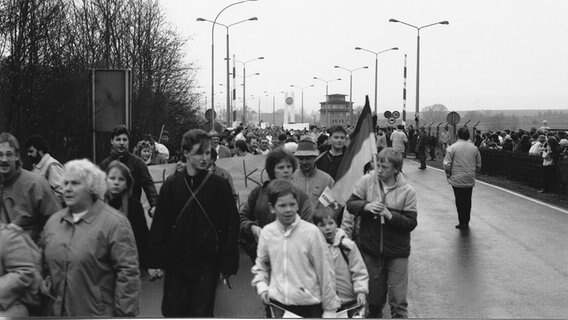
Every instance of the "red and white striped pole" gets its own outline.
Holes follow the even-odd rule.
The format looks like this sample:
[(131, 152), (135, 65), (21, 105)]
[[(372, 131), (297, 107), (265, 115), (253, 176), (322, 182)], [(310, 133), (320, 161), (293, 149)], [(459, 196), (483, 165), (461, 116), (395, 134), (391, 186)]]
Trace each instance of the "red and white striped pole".
[(405, 127), (406, 125), (406, 90), (407, 70), (407, 56), (405, 53), (404, 59), (403, 84), (403, 106), (402, 119), (402, 123)]

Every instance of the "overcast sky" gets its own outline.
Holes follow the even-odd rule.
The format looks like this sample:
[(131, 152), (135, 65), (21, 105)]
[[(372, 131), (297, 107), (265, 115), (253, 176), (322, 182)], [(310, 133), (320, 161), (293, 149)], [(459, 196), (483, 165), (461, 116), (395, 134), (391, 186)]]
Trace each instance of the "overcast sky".
[[(283, 107), (283, 91), (296, 91), (296, 107), (299, 113), (301, 93), (289, 85), (316, 86), (304, 90), (304, 107), (307, 114), (319, 108), (319, 102), (325, 101), (325, 83), (312, 78), (316, 76), (325, 79), (343, 78), (329, 83), (329, 93), (349, 94), (349, 72), (332, 68), (336, 65), (352, 70), (366, 65), (370, 68), (353, 72), (353, 101), (355, 106), (363, 105), (365, 95), (369, 95), (372, 107), (374, 100), (375, 54), (353, 50), (358, 46), (375, 52), (398, 46), (399, 51), (389, 51), (379, 55), (378, 109), (380, 114), (386, 110), (402, 110), (402, 98), (404, 55), (408, 54), (407, 111), (414, 112), (416, 83), (416, 30), (399, 23), (389, 23), (390, 17), (418, 26), (448, 20), (450, 25), (436, 25), (421, 30), (420, 77), (420, 108), (440, 103), (455, 111), (481, 109), (568, 109), (568, 1), (560, 0), (348, 0), (258, 0), (237, 5), (225, 10), (217, 21), (226, 25), (257, 16), (259, 21), (250, 21), (230, 27), (230, 52), (237, 60), (247, 61), (263, 55), (266, 59), (247, 63), (247, 74), (259, 72), (261, 76), (247, 77), (247, 101), (251, 95), (261, 97), (261, 112), (269, 112), (272, 108), (272, 98), (266, 97), (263, 92), (278, 92), (276, 107)], [(211, 22), (196, 22), (197, 17), (213, 20), (219, 11), (237, 0), (161, 0), (169, 20), (181, 36), (189, 39), (186, 49), (187, 59), (198, 67), (196, 79), (211, 101)], [(226, 28), (215, 26), (215, 105), (225, 105), (224, 87), (217, 84), (226, 83), (225, 46)], [(248, 105), (257, 109), (259, 101), (255, 98)], [(242, 66), (237, 64), (237, 74), (242, 76)], [(238, 87), (238, 97), (242, 96), (242, 87)]]

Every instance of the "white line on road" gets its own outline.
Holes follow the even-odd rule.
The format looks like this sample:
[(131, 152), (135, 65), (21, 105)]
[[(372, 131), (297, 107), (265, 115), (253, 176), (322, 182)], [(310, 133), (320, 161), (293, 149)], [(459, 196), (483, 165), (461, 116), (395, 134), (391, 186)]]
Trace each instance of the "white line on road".
[[(476, 179), (477, 183), (480, 183), (494, 188), (511, 194), (530, 201), (537, 204), (556, 210), (567, 215), (568, 215), (568, 210), (563, 209), (559, 207), (543, 202), (513, 191), (504, 188), (488, 183), (481, 181)], [(429, 166), (427, 166), (428, 168), (443, 172), (444, 172), (444, 170)]]

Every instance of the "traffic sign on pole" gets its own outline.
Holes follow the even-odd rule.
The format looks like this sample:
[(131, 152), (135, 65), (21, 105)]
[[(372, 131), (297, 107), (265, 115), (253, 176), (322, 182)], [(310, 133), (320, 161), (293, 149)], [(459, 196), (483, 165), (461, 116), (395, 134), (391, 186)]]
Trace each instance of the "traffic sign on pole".
[(457, 125), (460, 121), (460, 117), (458, 113), (453, 111), (447, 115), (447, 123), (451, 125)]

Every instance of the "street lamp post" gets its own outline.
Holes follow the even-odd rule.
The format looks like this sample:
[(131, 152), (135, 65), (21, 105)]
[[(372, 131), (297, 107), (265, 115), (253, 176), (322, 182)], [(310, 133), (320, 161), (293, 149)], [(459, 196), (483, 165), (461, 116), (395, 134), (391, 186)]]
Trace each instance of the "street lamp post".
[(350, 125), (353, 125), (353, 110), (352, 91), (352, 76), (353, 72), (359, 70), (364, 69), (368, 69), (368, 66), (364, 66), (359, 68), (353, 69), (349, 69), (336, 65), (333, 67), (345, 70), (349, 72), (350, 74), (350, 94), (349, 92), (350, 100), (350, 115), (349, 119), (350, 121)]
[(222, 26), (226, 28), (226, 72), (227, 92), (226, 96), (227, 114), (227, 121), (230, 122), (231, 116), (231, 112), (230, 86), (230, 70), (229, 61), (230, 63), (229, 54), (230, 50), (229, 49), (229, 28), (233, 26), (244, 22), (251, 21), (256, 21), (259, 19), (256, 17), (251, 17), (251, 18), (243, 20), (227, 25), (212, 21), (207, 19), (201, 18), (197, 18), (196, 21), (204, 21), (208, 22)]
[(442, 21), (422, 26), (418, 27), (414, 25), (395, 19), (389, 19), (389, 22), (400, 23), (408, 26), (413, 28), (417, 30), (417, 60), (416, 83), (416, 98), (415, 115), (416, 129), (419, 130), (419, 84), (420, 62), (420, 29), (440, 24), (443, 25), (447, 25), (450, 23), (447, 21)]
[(314, 76), (313, 79), (319, 80), (323, 82), (325, 82), (326, 86), (326, 127), (329, 127), (329, 107), (328, 102), (329, 104), (328, 95), (328, 83), (334, 81), (338, 81), (342, 79), (340, 78), (328, 80), (325, 80)]
[[(246, 71), (246, 64), (253, 61), (259, 60), (263, 60), (265, 58), (263, 57), (260, 57), (253, 59), (243, 62), (235, 59), (234, 61), (242, 64), (243, 66), (243, 77), (242, 75), (243, 81), (243, 124), (246, 124), (246, 112), (245, 114), (246, 108), (246, 76), (247, 78)], [(260, 75), (260, 73), (256, 73), (252, 75)]]
[(301, 89), (301, 122), (304, 123), (304, 89), (311, 87), (315, 87), (314, 86), (313, 84), (308, 86), (303, 87), (292, 84), (291, 87), (293, 87)]
[(363, 48), (359, 47), (355, 47), (355, 50), (359, 50), (366, 51), (375, 55), (375, 88), (374, 107), (374, 111), (376, 115), (377, 113), (377, 106), (378, 102), (377, 98), (378, 92), (378, 58), (379, 54), (389, 51), (394, 50), (398, 50), (398, 47), (395, 47), (388, 49), (382, 51), (376, 52)]
[[(258, 0), (242, 0), (244, 1), (239, 1), (231, 4), (225, 7), (220, 11), (212, 22), (212, 30), (211, 35), (212, 33), (211, 48), (212, 48), (211, 59), (211, 101), (212, 117), (214, 113), (214, 103), (215, 87), (214, 82), (215, 84), (214, 77), (214, 55), (215, 57), (214, 50), (214, 35), (215, 25), (218, 24), (217, 20), (221, 14), (223, 12), (230, 7), (247, 2), (256, 1)], [(211, 120), (211, 130), (214, 130), (214, 117)], [(227, 48), (228, 51), (228, 45)], [(228, 40), (228, 35), (227, 38)]]
[[(272, 92), (264, 91), (264, 92), (266, 96), (271, 95), (273, 96), (272, 103), (273, 101), (272, 119), (272, 125), (275, 126), (275, 97), (278, 92)], [(280, 91), (280, 93), (285, 93), (284, 91)]]

